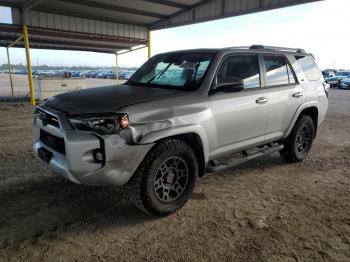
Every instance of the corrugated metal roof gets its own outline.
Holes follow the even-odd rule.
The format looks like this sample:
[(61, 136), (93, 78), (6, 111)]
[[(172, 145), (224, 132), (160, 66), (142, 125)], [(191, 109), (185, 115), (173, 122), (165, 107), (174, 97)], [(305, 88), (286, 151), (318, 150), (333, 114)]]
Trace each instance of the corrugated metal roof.
[[(31, 27), (29, 29), (29, 39), (31, 48), (46, 49), (71, 50), (90, 51), (108, 53), (114, 53), (118, 50), (130, 49), (133, 47), (147, 44), (146, 40), (126, 37), (122, 37), (99, 35), (83, 33), (55, 30), (40, 29)], [(8, 46), (18, 38), (21, 36), (21, 27), (17, 25), (10, 25), (0, 24), (0, 46)], [(24, 47), (23, 39), (14, 46), (17, 47)]]
[(161, 20), (150, 26), (151, 30), (161, 29), (185, 25), (218, 19), (237, 16), (252, 13), (270, 10), (285, 7), (302, 4), (314, 2), (323, 0), (202, 0), (191, 6), (191, 8), (187, 10), (182, 10), (174, 14), (169, 18)]
[[(0, 5), (12, 7), (14, 23), (13, 28), (17, 28), (22, 23), (20, 12), (25, 10), (23, 18), (30, 29), (30, 42), (32, 47), (60, 49), (74, 49), (103, 52), (114, 52), (119, 49), (127, 49), (137, 45), (147, 44), (147, 31), (184, 25), (267, 10), (305, 3), (313, 2), (321, 0), (126, 0), (115, 0), (111, 1), (105, 0), (0, 0)], [(9, 27), (0, 26), (0, 45), (4, 46), (16, 37), (14, 32), (7, 36)]]

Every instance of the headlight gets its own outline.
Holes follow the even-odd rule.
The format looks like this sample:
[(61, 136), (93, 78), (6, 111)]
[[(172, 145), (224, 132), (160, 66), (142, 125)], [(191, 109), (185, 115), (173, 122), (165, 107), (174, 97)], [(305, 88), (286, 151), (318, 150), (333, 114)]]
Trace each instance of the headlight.
[(127, 114), (123, 113), (119, 113), (112, 116), (91, 117), (87, 118), (81, 117), (83, 118), (71, 118), (70, 121), (71, 124), (75, 129), (89, 131), (94, 131), (101, 134), (108, 134), (119, 133), (123, 129), (127, 128), (129, 125), (129, 119)]

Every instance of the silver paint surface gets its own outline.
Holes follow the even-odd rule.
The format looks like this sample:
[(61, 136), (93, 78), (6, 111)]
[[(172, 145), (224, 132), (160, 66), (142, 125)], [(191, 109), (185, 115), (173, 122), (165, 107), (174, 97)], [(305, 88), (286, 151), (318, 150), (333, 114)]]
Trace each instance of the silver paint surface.
[[(178, 135), (191, 133), (197, 135), (202, 141), (205, 164), (215, 158), (279, 140), (288, 136), (292, 129), (301, 111), (306, 108), (315, 107), (318, 111), (318, 126), (323, 122), (328, 106), (328, 100), (323, 85), (323, 76), (317, 81), (307, 81), (305, 76), (294, 57), (295, 53), (274, 51), (223, 49), (215, 56), (199, 89), (195, 91), (154, 90), (143, 87), (117, 86), (97, 89), (92, 92), (81, 93), (81, 102), (75, 105), (76, 98), (70, 98), (69, 94), (54, 98), (41, 108), (58, 117), (63, 127), (59, 129), (49, 126), (43, 127), (39, 118), (34, 120), (33, 134), (34, 138), (34, 151), (37, 155), (37, 149), (42, 146), (38, 134), (40, 129), (64, 138), (67, 152), (65, 157), (54, 151), (53, 160), (48, 165), (53, 171), (75, 182), (87, 184), (112, 185), (122, 185), (130, 179), (148, 152), (161, 139)], [(262, 78), (262, 88), (251, 90), (244, 90), (239, 92), (208, 94), (221, 59), (227, 55), (236, 53), (277, 54), (285, 55), (293, 67), (298, 82), (292, 85), (270, 88), (266, 87)], [(114, 112), (127, 113), (129, 117), (130, 127), (118, 134), (108, 135), (101, 135), (85, 131), (73, 130), (70, 126), (68, 120), (69, 115), (97, 112)], [(100, 140), (105, 144), (106, 165), (91, 162), (89, 150), (99, 147)], [(257, 98), (267, 97), (267, 103), (263, 104), (256, 103)], [(304, 96), (296, 98), (292, 95), (296, 92), (301, 92)], [(94, 92), (95, 96), (90, 97)]]

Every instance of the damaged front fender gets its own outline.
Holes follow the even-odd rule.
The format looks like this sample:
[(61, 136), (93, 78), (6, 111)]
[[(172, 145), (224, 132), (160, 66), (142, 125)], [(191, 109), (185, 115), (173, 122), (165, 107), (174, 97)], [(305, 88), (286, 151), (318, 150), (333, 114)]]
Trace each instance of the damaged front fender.
[[(150, 120), (153, 119), (164, 116), (160, 111), (151, 115), (150, 113), (141, 120), (140, 118), (131, 122), (129, 128), (122, 130), (119, 134), (125, 141), (128, 145), (145, 145), (155, 143), (161, 139), (187, 134), (195, 134), (200, 138), (203, 149), (205, 164), (209, 161), (210, 150), (209, 146), (210, 144), (208, 140), (207, 134), (203, 125), (210, 123), (211, 113), (207, 107), (200, 107), (198, 106), (190, 108), (172, 109), (167, 113), (173, 117), (163, 120)], [(148, 122), (141, 122), (147, 118)]]
[(163, 129), (155, 130), (144, 135), (144, 136), (140, 137), (139, 144), (153, 144), (162, 139), (179, 135), (188, 134), (194, 134), (198, 135), (201, 140), (203, 148), (204, 158), (206, 164), (209, 160), (209, 146), (208, 139), (205, 132), (201, 126), (199, 125), (185, 125), (181, 126), (169, 127)]

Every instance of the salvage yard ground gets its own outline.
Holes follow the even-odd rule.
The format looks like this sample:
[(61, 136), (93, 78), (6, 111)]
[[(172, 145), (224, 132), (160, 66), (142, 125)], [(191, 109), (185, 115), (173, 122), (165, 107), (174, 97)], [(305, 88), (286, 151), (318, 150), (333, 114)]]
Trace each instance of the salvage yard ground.
[(152, 218), (145, 215), (130, 204), (123, 189), (85, 186), (73, 184), (51, 173), (34, 159), (31, 148), (31, 129), (33, 109), (28, 103), (0, 103), (0, 261), (229, 261), (350, 261), (350, 91), (331, 89), (330, 94), (330, 104), (326, 120), (319, 130), (318, 136), (309, 157), (302, 164), (287, 164), (276, 154), (264, 157), (220, 173), (210, 175), (199, 180), (193, 196), (186, 206), (175, 214), (165, 218)]

